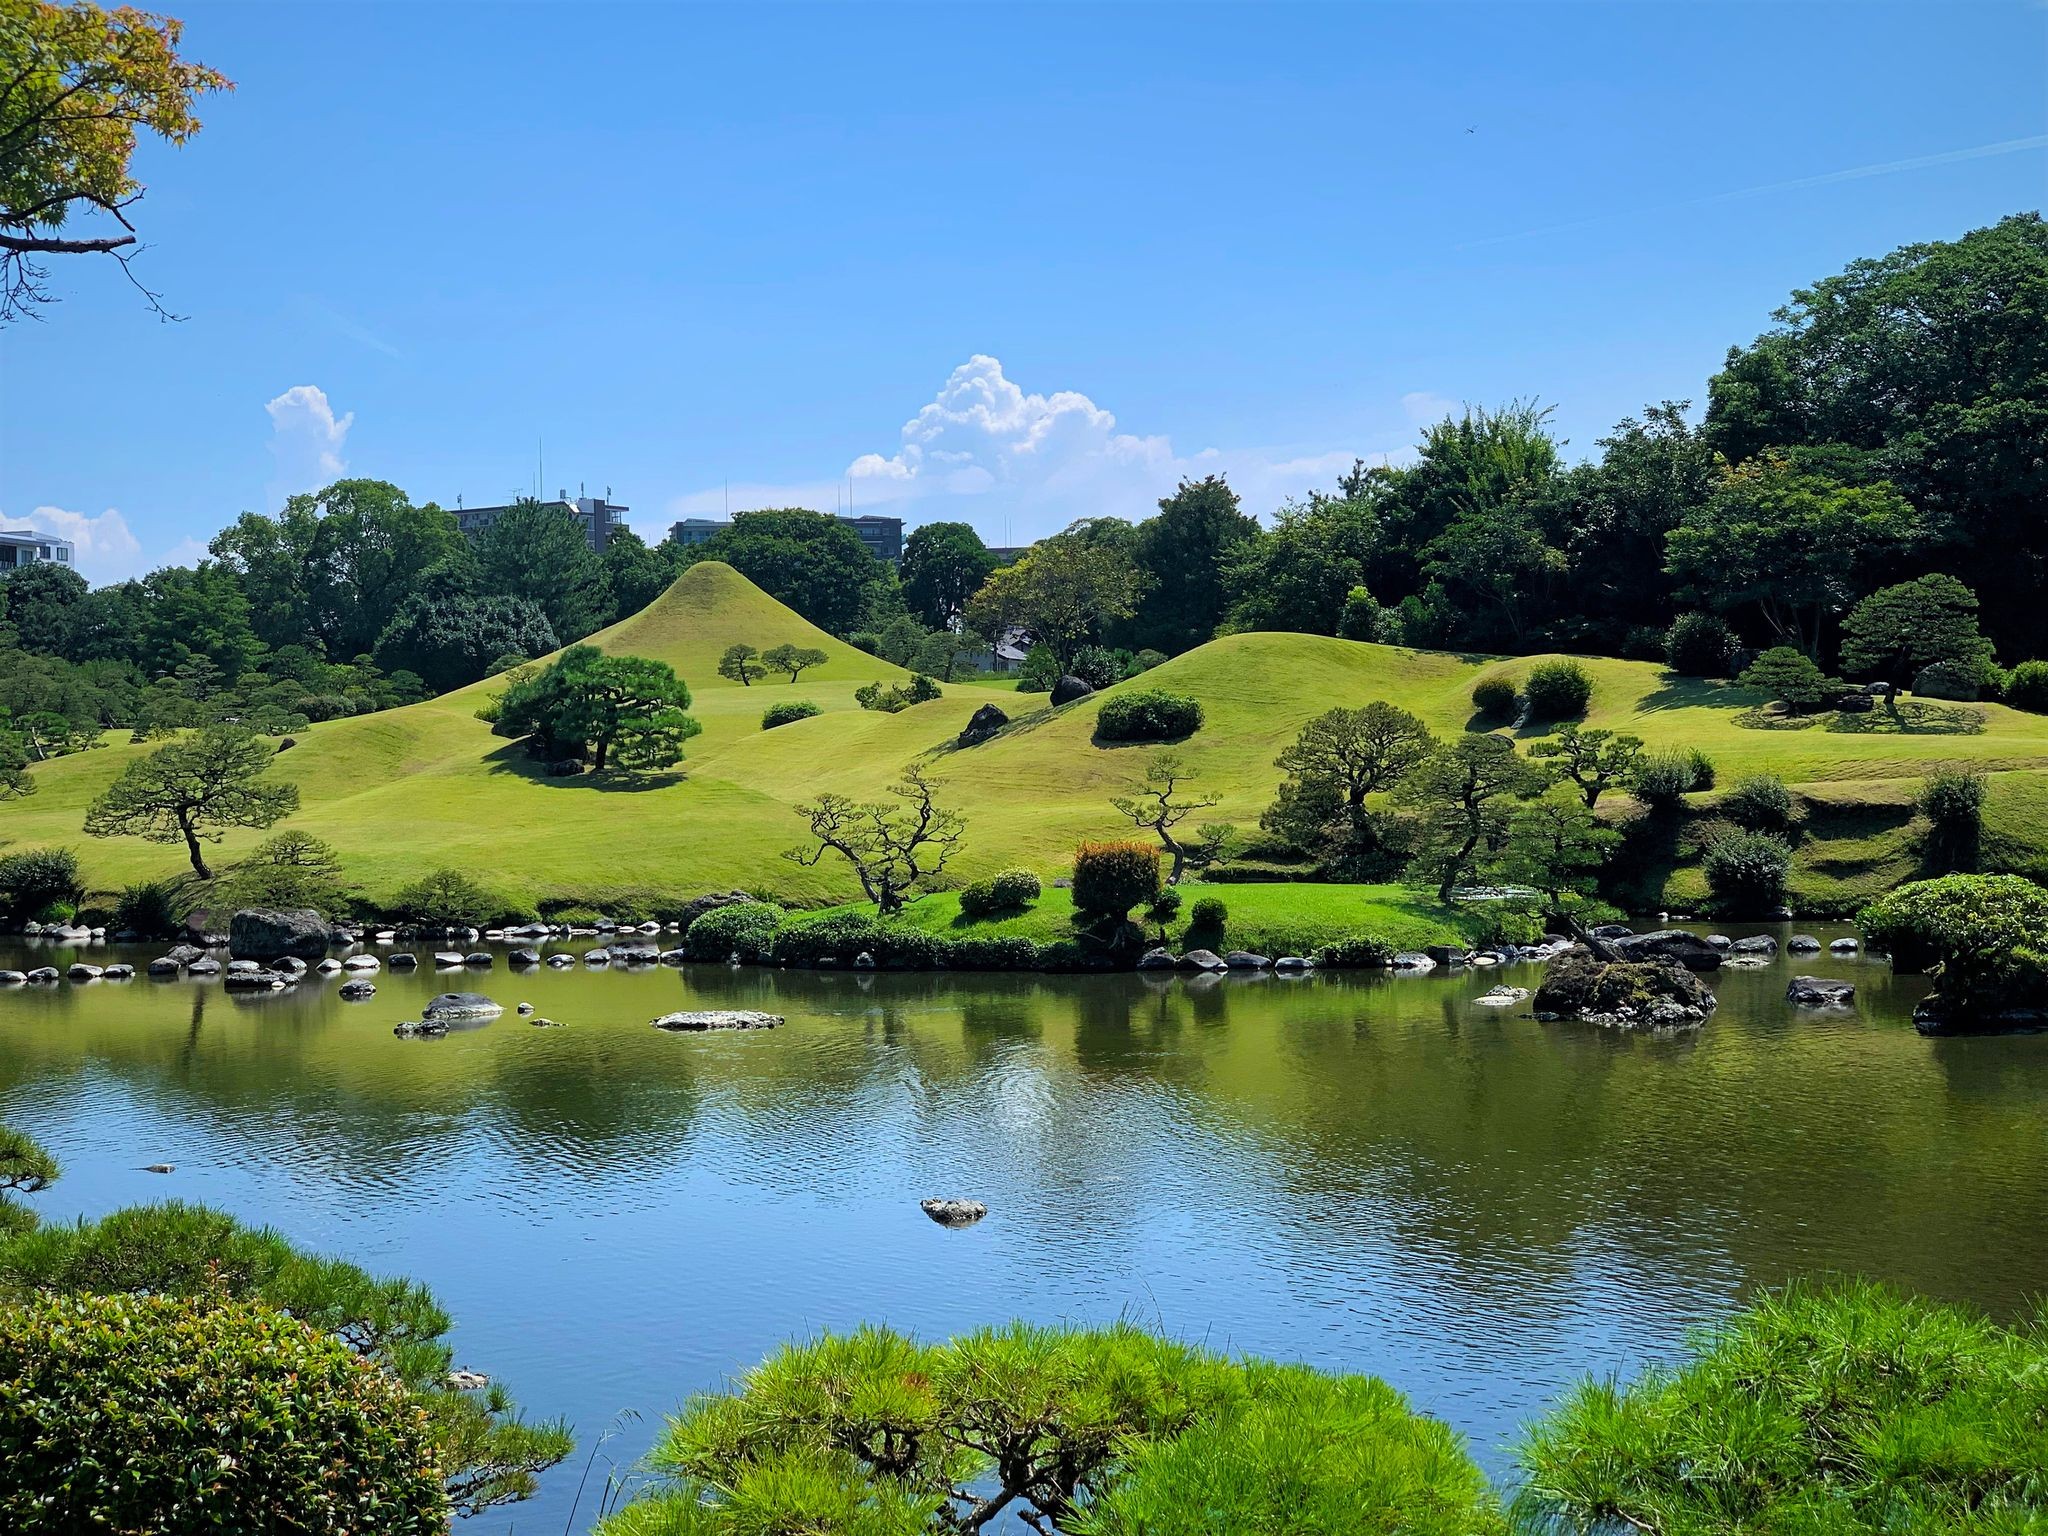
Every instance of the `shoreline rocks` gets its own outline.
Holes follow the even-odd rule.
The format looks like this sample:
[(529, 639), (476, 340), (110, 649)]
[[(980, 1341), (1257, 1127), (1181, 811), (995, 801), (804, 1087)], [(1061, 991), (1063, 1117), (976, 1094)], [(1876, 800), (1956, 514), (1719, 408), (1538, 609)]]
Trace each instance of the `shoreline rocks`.
[(1612, 948), (1626, 960), (1635, 961), (1656, 959), (1676, 962), (1691, 971), (1702, 972), (1720, 969), (1723, 957), (1721, 950), (1707, 939), (1682, 929), (1665, 929), (1644, 934), (1621, 937), (1612, 942)]
[(1794, 976), (1787, 985), (1786, 1000), (1795, 1007), (1813, 1009), (1845, 1009), (1853, 1003), (1856, 993), (1853, 983), (1809, 976)]
[(321, 913), (310, 909), (245, 909), (231, 915), (228, 950), (232, 958), (269, 961), (291, 955), (311, 962), (324, 958), (334, 933)]
[(1695, 974), (1677, 962), (1660, 959), (1636, 961), (1602, 961), (1580, 948), (1558, 957), (1533, 998), (1536, 1018), (1546, 1021), (1571, 1019), (1612, 1028), (1653, 1032), (1676, 1032), (1699, 1028), (1719, 1004), (1715, 996)]

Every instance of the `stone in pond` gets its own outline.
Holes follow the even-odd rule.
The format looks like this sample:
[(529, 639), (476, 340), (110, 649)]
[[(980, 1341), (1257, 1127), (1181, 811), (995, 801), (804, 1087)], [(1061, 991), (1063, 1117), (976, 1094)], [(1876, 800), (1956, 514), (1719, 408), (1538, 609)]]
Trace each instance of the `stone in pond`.
[(950, 1198), (933, 1198), (920, 1201), (920, 1209), (934, 1222), (944, 1226), (957, 1228), (975, 1224), (987, 1215), (986, 1203), (976, 1200)]
[(1855, 998), (1856, 988), (1852, 983), (1808, 976), (1799, 976), (1791, 979), (1786, 990), (1787, 1001), (1797, 1007), (1812, 1008), (1841, 1008), (1849, 1006)]
[(670, 1013), (652, 1021), (652, 1027), (670, 1032), (689, 1032), (768, 1029), (779, 1026), (784, 1022), (783, 1016), (748, 1010), (703, 1010)]
[(502, 1007), (487, 996), (471, 992), (452, 992), (437, 995), (423, 1008), (423, 1019), (432, 1022), (495, 1018), (502, 1012)]

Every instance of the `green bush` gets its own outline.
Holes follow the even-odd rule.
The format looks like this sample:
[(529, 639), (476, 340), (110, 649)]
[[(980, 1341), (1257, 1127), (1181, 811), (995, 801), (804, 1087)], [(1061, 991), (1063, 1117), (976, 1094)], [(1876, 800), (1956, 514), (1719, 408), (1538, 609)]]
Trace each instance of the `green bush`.
[(1124, 918), (1133, 907), (1152, 901), (1162, 888), (1159, 850), (1153, 845), (1128, 841), (1084, 843), (1077, 849), (1072, 890), (1073, 905), (1081, 913), (1099, 917)]
[(2015, 665), (2007, 675), (2002, 697), (2004, 702), (2011, 707), (2034, 713), (2048, 713), (2048, 663), (2040, 660), (2028, 660)]
[(1683, 755), (1692, 770), (1692, 790), (1700, 792), (1712, 790), (1717, 783), (1717, 770), (1711, 758), (1700, 748), (1695, 747), (1684, 750)]
[(1577, 717), (1585, 712), (1593, 690), (1592, 677), (1578, 661), (1567, 658), (1559, 658), (1538, 663), (1530, 672), (1524, 684), (1531, 717), (1538, 720), (1559, 720)]
[(959, 900), (961, 916), (978, 921), (998, 914), (1020, 912), (1041, 896), (1041, 884), (1036, 874), (1028, 870), (1009, 869), (983, 880), (971, 883), (961, 891)]
[(1717, 810), (1729, 820), (1749, 831), (1783, 835), (1790, 832), (1797, 818), (1796, 806), (1791, 792), (1783, 780), (1772, 774), (1753, 774), (1742, 779), (1721, 798)]
[(76, 851), (66, 848), (37, 848), (0, 855), (0, 922), (19, 923), (38, 919), (46, 909), (61, 904), (73, 911), (84, 890)]
[(1995, 1014), (2009, 1009), (2039, 1007), (2048, 1002), (2048, 952), (2043, 949), (2043, 935), (2048, 932), (2048, 891), (2020, 876), (1960, 874), (1906, 884), (1863, 909), (1857, 918), (1871, 946), (1889, 954), (1897, 970), (1936, 972), (1935, 995), (1944, 1011), (1964, 1016)]
[(1917, 696), (1934, 699), (1969, 702), (1978, 700), (1985, 693), (1987, 682), (1987, 669), (1980, 664), (1952, 661), (1937, 661), (1923, 668), (1913, 679), (1911, 691)]
[(117, 932), (128, 931), (145, 938), (170, 938), (182, 932), (193, 905), (190, 884), (180, 877), (141, 882), (124, 887), (117, 895), (110, 926)]
[(1219, 935), (1225, 931), (1228, 920), (1228, 909), (1225, 902), (1215, 897), (1204, 897), (1197, 900), (1190, 910), (1190, 929)]
[(888, 713), (896, 713), (915, 705), (942, 698), (942, 690), (930, 677), (918, 672), (905, 684), (886, 687), (879, 682), (869, 683), (856, 690), (855, 700), (864, 709)]
[(1041, 644), (1033, 644), (1019, 670), (1017, 689), (1018, 693), (1048, 693), (1061, 675), (1061, 667), (1050, 649)]
[(1316, 959), (1319, 966), (1336, 969), (1345, 968), (1378, 969), (1390, 966), (1398, 949), (1391, 941), (1378, 935), (1352, 932), (1324, 945), (1317, 950)]
[(1517, 689), (1511, 680), (1499, 676), (1482, 680), (1471, 690), (1471, 703), (1480, 714), (1495, 718), (1503, 718), (1515, 712), (1519, 696)]
[(791, 700), (775, 703), (765, 710), (761, 718), (761, 728), (765, 731), (804, 719), (818, 716), (821, 712), (820, 706), (813, 702), (805, 700)]
[(1929, 824), (1922, 848), (1930, 864), (1941, 869), (1968, 872), (1977, 866), (1982, 829), (1982, 814), (1988, 791), (1988, 781), (1981, 769), (1941, 770), (1926, 778), (1916, 798), (1916, 808)]
[(1853, 1282), (1817, 1288), (1794, 1287), (1693, 1338), (1680, 1367), (1651, 1372), (1624, 1388), (1607, 1379), (1588, 1379), (1530, 1433), (1519, 1455), (1523, 1474), (1515, 1511), (1519, 1528), (1532, 1532), (1808, 1536), (1922, 1536), (2034, 1532), (2048, 1513), (2041, 1425), (2048, 1420), (2048, 1335), (2037, 1317), (2008, 1330), (1969, 1310), (1906, 1298), (1875, 1284)]
[(1728, 674), (1737, 649), (1737, 638), (1727, 624), (1716, 615), (1691, 612), (1679, 615), (1664, 636), (1664, 655), (1670, 670), (1682, 676), (1701, 677), (1722, 677)]
[(1638, 760), (1629, 783), (1630, 791), (1645, 804), (1657, 809), (1666, 810), (1676, 807), (1685, 795), (1701, 789), (1698, 766), (1691, 755), (1683, 751), (1664, 751), (1644, 754)]
[(1813, 660), (1794, 647), (1779, 646), (1765, 650), (1742, 672), (1738, 680), (1742, 686), (1764, 690), (1795, 714), (1822, 710), (1841, 691), (1840, 680), (1825, 675)]
[(829, 960), (842, 967), (854, 964), (859, 954), (867, 953), (879, 969), (920, 970), (1017, 970), (1034, 968), (1038, 947), (1025, 938), (946, 938), (909, 929), (889, 928), (866, 914), (838, 913), (812, 921), (786, 924), (776, 935), (772, 957), (776, 964), (808, 967)]
[(1782, 839), (1763, 832), (1735, 831), (1709, 842), (1703, 854), (1703, 870), (1717, 910), (1732, 916), (1757, 916), (1784, 905), (1790, 866), (1790, 850)]
[(1145, 908), (1145, 917), (1163, 931), (1166, 925), (1179, 917), (1185, 897), (1177, 886), (1167, 886), (1161, 890)]
[(764, 902), (738, 902), (708, 910), (694, 919), (684, 933), (682, 946), (690, 960), (723, 962), (736, 953), (745, 964), (762, 963), (772, 955), (776, 938), (785, 920), (781, 908)]
[(479, 927), (490, 923), (505, 911), (504, 901), (472, 878), (453, 868), (442, 868), (401, 888), (392, 898), (388, 909), (398, 920), (415, 923), (449, 923)]
[(285, 1529), (303, 1536), (426, 1536), (447, 1531), (449, 1511), (428, 1419), (401, 1383), (335, 1339), (283, 1314), (255, 1306), (160, 1296), (30, 1295), (0, 1307), (0, 1527), (16, 1536), (71, 1536), (88, 1531), (147, 1533), (151, 1536), (228, 1536)]
[(1196, 732), (1204, 722), (1203, 706), (1195, 698), (1154, 690), (1140, 690), (1111, 697), (1100, 707), (1094, 732), (1098, 740), (1110, 742), (1176, 741)]
[(226, 872), (209, 893), (210, 904), (216, 907), (311, 908), (334, 917), (348, 908), (353, 887), (345, 881), (339, 854), (330, 844), (303, 832), (288, 829), (264, 841)]

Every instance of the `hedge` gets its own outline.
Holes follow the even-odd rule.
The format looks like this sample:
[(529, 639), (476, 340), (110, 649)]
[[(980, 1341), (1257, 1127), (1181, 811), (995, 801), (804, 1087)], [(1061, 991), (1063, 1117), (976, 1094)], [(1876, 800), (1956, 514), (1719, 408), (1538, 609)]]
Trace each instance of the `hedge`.
[(1164, 741), (1181, 739), (1199, 730), (1204, 721), (1204, 710), (1198, 699), (1156, 690), (1142, 690), (1113, 696), (1100, 707), (1094, 732), (1099, 740), (1114, 742)]

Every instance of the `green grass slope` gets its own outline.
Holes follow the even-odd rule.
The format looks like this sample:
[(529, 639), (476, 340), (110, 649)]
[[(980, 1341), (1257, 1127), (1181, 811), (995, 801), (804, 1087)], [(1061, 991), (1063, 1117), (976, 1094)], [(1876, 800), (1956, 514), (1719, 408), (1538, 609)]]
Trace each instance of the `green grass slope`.
[[(1093, 728), (1104, 694), (1055, 711), (1035, 696), (976, 686), (948, 686), (943, 699), (890, 716), (859, 710), (852, 693), (862, 683), (904, 674), (813, 628), (725, 565), (696, 565), (648, 609), (592, 638), (607, 650), (665, 659), (689, 681), (703, 730), (679, 771), (636, 777), (545, 779), (514, 744), (495, 738), (473, 713), (499, 685), (488, 681), (407, 709), (314, 726), (276, 770), (300, 786), (304, 807), (291, 824), (333, 841), (372, 898), (442, 864), (458, 866), (525, 904), (549, 897), (592, 903), (740, 886), (815, 905), (850, 898), (854, 885), (833, 863), (805, 870), (779, 857), (803, 831), (793, 803), (824, 790), (877, 798), (906, 764), (923, 759), (970, 822), (959, 871), (968, 876), (1015, 863), (1058, 874), (1077, 840), (1120, 830), (1108, 800), (1143, 772), (1146, 749), (1097, 745)], [(1655, 746), (1699, 746), (1716, 760), (1724, 787), (1747, 772), (1777, 772), (1806, 796), (1814, 837), (1801, 852), (1801, 887), (1847, 895), (1910, 875), (1909, 801), (1921, 777), (1938, 765), (1973, 764), (1994, 775), (1987, 844), (2008, 862), (2037, 861), (2048, 842), (2048, 719), (1982, 704), (1973, 734), (1888, 734), (1881, 716), (1853, 718), (1862, 729), (1755, 729), (1739, 722), (1757, 699), (1741, 690), (1670, 677), (1651, 663), (1596, 659), (1590, 724), (1635, 732)], [(1476, 727), (1468, 696), (1483, 675), (1521, 676), (1538, 658), (1475, 658), (1284, 633), (1221, 638), (1118, 687), (1187, 692), (1203, 701), (1206, 726), (1179, 748), (1220, 803), (1210, 816), (1252, 826), (1279, 779), (1272, 761), (1305, 721), (1326, 709), (1384, 699), (1414, 711), (1443, 734)], [(37, 794), (0, 811), (0, 838), (16, 845), (77, 844), (97, 889), (181, 868), (180, 851), (131, 839), (88, 841), (79, 830), (90, 798), (144, 748), (118, 743), (36, 768)], [(716, 676), (717, 656), (734, 642), (814, 645), (830, 659), (799, 680), (742, 687)], [(997, 739), (966, 750), (952, 740), (981, 703), (998, 702), (1015, 720)], [(795, 697), (818, 703), (821, 716), (765, 733), (758, 718), (770, 703)], [(1697, 878), (1686, 849), (1674, 849), (1673, 901), (1690, 899)], [(238, 832), (221, 849), (227, 861), (259, 837)]]

